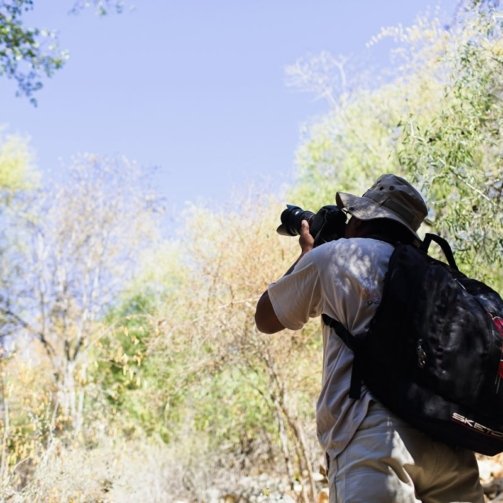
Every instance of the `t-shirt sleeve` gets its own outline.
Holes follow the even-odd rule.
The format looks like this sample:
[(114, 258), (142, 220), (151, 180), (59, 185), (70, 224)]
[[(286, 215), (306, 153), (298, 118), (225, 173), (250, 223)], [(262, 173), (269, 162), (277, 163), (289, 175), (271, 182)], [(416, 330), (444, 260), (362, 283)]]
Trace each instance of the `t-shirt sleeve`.
[(294, 330), (298, 330), (312, 317), (319, 316), (322, 311), (322, 303), (321, 286), (318, 268), (312, 259), (312, 251), (299, 261), (292, 272), (273, 283), (268, 288), (269, 297), (275, 313), (279, 321), (287, 328)]

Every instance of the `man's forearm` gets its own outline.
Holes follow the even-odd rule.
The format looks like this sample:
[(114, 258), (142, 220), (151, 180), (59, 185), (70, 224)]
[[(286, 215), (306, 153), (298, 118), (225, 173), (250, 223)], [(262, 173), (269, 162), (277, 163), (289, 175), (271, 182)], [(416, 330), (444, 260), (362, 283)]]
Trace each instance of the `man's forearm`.
[[(284, 329), (284, 326), (277, 317), (273, 307), (267, 290), (263, 292), (256, 306), (255, 321), (256, 325), (259, 331), (269, 334), (275, 333)], [(299, 256), (286, 272), (284, 276), (290, 274), (303, 256), (307, 253), (312, 250), (315, 241), (309, 232), (309, 224), (304, 220), (301, 227), (301, 234), (299, 239), (299, 243), (301, 248), (301, 253)]]

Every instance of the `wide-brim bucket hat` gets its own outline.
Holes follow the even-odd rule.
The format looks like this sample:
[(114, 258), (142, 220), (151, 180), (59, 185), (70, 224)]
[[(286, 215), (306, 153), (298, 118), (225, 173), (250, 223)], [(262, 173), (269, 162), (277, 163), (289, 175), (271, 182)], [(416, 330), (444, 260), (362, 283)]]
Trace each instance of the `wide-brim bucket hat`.
[(337, 192), (336, 201), (339, 208), (344, 209), (349, 213), (359, 219), (366, 220), (385, 218), (396, 221), (403, 225), (419, 239), (417, 232), (421, 224), (426, 217), (428, 212), (426, 204), (419, 192), (406, 180), (396, 175), (386, 174), (380, 177), (371, 188), (366, 191), (361, 197), (349, 193)]

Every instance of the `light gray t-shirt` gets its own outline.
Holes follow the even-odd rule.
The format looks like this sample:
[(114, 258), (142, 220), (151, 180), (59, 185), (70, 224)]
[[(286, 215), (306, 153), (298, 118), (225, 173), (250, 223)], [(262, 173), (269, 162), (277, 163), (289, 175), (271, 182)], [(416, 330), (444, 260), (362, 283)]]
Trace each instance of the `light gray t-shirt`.
[[(302, 257), (292, 272), (269, 286), (268, 290), (270, 299), (276, 315), (281, 323), (287, 328), (294, 330), (302, 328), (309, 318), (325, 313), (338, 320), (353, 334), (359, 334), (366, 330), (381, 299), (384, 277), (393, 248), (389, 243), (369, 238), (338, 239), (322, 245)], [(361, 399), (355, 400), (349, 398), (349, 392), (353, 354), (330, 327), (323, 325), (323, 369), (322, 386), (317, 405), (317, 422), (318, 438), (323, 449), (335, 457), (344, 449), (365, 417), (371, 397), (367, 390), (363, 387)]]

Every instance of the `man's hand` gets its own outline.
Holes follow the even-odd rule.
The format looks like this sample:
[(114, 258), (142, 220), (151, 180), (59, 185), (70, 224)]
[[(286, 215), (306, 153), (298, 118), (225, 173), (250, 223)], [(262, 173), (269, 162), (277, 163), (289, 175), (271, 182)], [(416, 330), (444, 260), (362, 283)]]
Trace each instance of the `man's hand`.
[(314, 246), (314, 240), (313, 236), (309, 233), (309, 225), (306, 220), (302, 220), (301, 225), (299, 241), (300, 248), (301, 246), (302, 255), (312, 250)]

